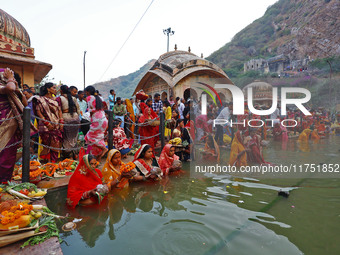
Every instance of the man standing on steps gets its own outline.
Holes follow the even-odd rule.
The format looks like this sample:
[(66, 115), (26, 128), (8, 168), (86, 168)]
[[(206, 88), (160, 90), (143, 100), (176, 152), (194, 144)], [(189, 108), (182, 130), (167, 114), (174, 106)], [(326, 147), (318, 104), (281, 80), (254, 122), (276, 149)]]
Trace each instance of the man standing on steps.
[(124, 128), (124, 117), (127, 111), (126, 110), (126, 106), (122, 104), (121, 98), (119, 97), (117, 97), (117, 101), (113, 108), (113, 112), (115, 116), (116, 117), (122, 120), (120, 127)]

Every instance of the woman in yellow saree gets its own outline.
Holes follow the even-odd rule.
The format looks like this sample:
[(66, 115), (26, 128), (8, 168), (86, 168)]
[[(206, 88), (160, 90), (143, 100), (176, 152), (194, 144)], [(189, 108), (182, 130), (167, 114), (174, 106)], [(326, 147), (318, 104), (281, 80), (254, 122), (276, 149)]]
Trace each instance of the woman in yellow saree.
[(243, 143), (243, 139), (242, 135), (240, 131), (237, 131), (234, 138), (232, 142), (230, 156), (229, 165), (234, 165), (238, 167), (247, 165), (247, 160), (246, 151), (245, 147)]
[[(135, 114), (133, 108), (133, 106), (130, 100), (128, 99), (125, 100), (126, 105), (126, 109), (129, 114), (130, 112), (130, 115), (129, 116), (132, 122), (135, 123)], [(130, 134), (127, 134), (127, 136), (132, 138), (133, 140), (134, 136), (134, 132), (135, 126), (134, 124), (130, 124), (129, 126), (129, 130), (132, 131), (128, 133)]]
[(107, 184), (110, 190), (114, 188), (114, 187), (121, 188), (127, 187), (129, 184), (129, 180), (133, 181), (137, 181), (142, 178), (135, 176), (136, 172), (135, 168), (135, 164), (131, 162), (125, 163), (121, 161), (121, 155), (120, 151), (116, 149), (113, 149), (108, 152), (108, 155), (104, 166), (102, 170), (103, 179), (103, 183)]
[(311, 134), (312, 130), (307, 128), (308, 129), (304, 129), (299, 136), (298, 141), (301, 142), (308, 142), (309, 140), (309, 135)]
[[(169, 101), (164, 101), (163, 105), (165, 109), (165, 119), (166, 121), (170, 121), (172, 117), (172, 111)], [(168, 138), (169, 141), (171, 134), (171, 129), (166, 127), (165, 128), (164, 136)]]

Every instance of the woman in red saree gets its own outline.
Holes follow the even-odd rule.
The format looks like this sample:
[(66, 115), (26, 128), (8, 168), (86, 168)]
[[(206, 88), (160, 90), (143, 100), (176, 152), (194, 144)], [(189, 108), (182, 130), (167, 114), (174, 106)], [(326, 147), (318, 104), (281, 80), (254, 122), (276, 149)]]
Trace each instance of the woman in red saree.
[[(144, 109), (142, 115), (139, 119), (138, 122), (143, 125), (141, 125), (139, 129), (140, 131), (141, 138), (141, 143), (142, 145), (149, 144), (153, 150), (155, 146), (158, 139), (158, 136), (155, 135), (159, 132), (159, 127), (157, 126), (152, 126), (147, 123), (151, 121), (158, 117), (156, 113), (150, 108), (146, 106), (146, 107), (140, 106)], [(150, 137), (151, 138), (146, 138), (146, 137)]]
[(248, 162), (250, 162), (260, 164), (270, 164), (270, 163), (265, 161), (263, 157), (261, 146), (261, 140), (260, 136), (256, 134), (256, 129), (249, 129), (250, 137), (251, 138), (246, 145), (246, 146), (249, 150), (247, 152), (247, 158)]
[(203, 159), (204, 161), (213, 162), (219, 163), (220, 159), (220, 152), (219, 147), (213, 136), (210, 134), (206, 136), (205, 141), (206, 141), (205, 144), (203, 155)]
[(180, 170), (174, 166), (174, 162), (179, 160), (179, 158), (176, 154), (175, 156), (175, 147), (174, 147), (170, 144), (166, 144), (168, 145), (165, 145), (161, 153), (159, 160), (159, 165), (163, 173), (163, 176), (167, 175), (171, 172), (178, 170)]
[(322, 121), (321, 121), (319, 126), (317, 127), (318, 133), (320, 137), (325, 137), (325, 135), (326, 127), (324, 123), (326, 122)]
[(274, 119), (274, 125), (273, 132), (274, 140), (279, 141), (286, 141), (288, 140), (288, 136), (286, 127), (284, 127), (279, 121), (275, 121)]
[(193, 144), (195, 140), (195, 128), (194, 121), (195, 120), (191, 119), (190, 112), (188, 113), (189, 115), (189, 120), (185, 126), (183, 127), (187, 128), (187, 129), (189, 132), (192, 139)]
[(36, 115), (40, 118), (39, 123), (39, 134), (41, 139), (41, 143), (46, 146), (53, 147), (53, 149), (43, 146), (42, 151), (40, 151), (39, 157), (49, 161), (56, 162), (62, 145), (62, 138), (63, 124), (64, 122), (62, 117), (61, 104), (60, 98), (53, 97), (56, 93), (56, 85), (52, 83), (47, 83), (42, 87), (40, 89), (40, 96), (35, 97), (33, 100), (34, 111)]
[(97, 203), (99, 204), (103, 199), (108, 192), (108, 187), (101, 182), (103, 177), (101, 171), (98, 169), (96, 169), (97, 162), (94, 156), (89, 154), (85, 155), (84, 149), (82, 148), (79, 156), (80, 162), (77, 168), (74, 173), (71, 177), (69, 182), (67, 196), (67, 204), (73, 208), (74, 208), (78, 205), (89, 205)]
[[(17, 145), (13, 145), (21, 140), (22, 134), (23, 122), (21, 117), (19, 115), (23, 113), (24, 106), (27, 106), (27, 102), (25, 96), (23, 96), (14, 77), (13, 71), (7, 68), (0, 71), (0, 143), (0, 182), (6, 182), (11, 179), (16, 159), (17, 149)], [(6, 147), (12, 145), (11, 147), (4, 149)], [(19, 116), (17, 118), (13, 118), (14, 116)]]

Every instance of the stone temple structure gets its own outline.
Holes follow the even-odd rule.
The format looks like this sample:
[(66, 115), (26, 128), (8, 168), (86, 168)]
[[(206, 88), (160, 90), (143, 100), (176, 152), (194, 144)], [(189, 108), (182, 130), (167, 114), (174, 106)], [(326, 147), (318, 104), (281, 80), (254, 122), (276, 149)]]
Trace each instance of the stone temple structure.
[(203, 93), (207, 93), (207, 100), (215, 101), (218, 102), (217, 97), (217, 93), (223, 104), (232, 100), (230, 91), (226, 89), (216, 89), (215, 92), (210, 88), (217, 84), (233, 84), (232, 82), (222, 69), (216, 65), (190, 52), (184, 51), (176, 50), (162, 54), (155, 63), (139, 82), (134, 92), (134, 94), (143, 89), (145, 93), (152, 96), (156, 93), (160, 94), (162, 100), (171, 96), (188, 99), (189, 97), (197, 101)]
[(22, 84), (27, 84), (31, 87), (40, 82), (52, 68), (52, 65), (47, 63), (41, 62), (35, 59), (34, 50), (31, 46), (29, 35), (24, 27), (15, 19), (7, 13), (0, 9), (0, 68), (9, 68), (20, 75)]
[(245, 101), (249, 102), (248, 101), (248, 93), (247, 91), (250, 86), (253, 90), (253, 104), (256, 105), (270, 107), (272, 106), (272, 85), (268, 83), (256, 80), (255, 81), (247, 85), (243, 88), (243, 92), (245, 96)]

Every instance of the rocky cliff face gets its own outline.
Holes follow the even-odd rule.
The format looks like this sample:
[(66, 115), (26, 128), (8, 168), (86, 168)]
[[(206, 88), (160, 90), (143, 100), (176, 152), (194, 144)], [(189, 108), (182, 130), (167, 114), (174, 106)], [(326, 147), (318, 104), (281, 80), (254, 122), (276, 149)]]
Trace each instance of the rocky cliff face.
[(284, 29), (290, 29), (291, 33), (291, 38), (288, 37), (284, 43), (278, 46), (277, 51), (278, 54), (285, 54), (290, 56), (293, 58), (302, 58), (309, 55), (312, 58), (322, 58), (336, 55), (340, 55), (340, 21), (339, 17), (340, 13), (340, 1), (333, 0), (328, 3), (324, 0), (317, 1), (313, 0), (314, 1), (301, 1), (305, 3), (288, 17), (290, 18), (285, 22), (279, 23), (279, 26)]
[(237, 34), (231, 41), (207, 58), (216, 63), (225, 69), (232, 68), (241, 68), (241, 63), (252, 58), (268, 57), (281, 54), (287, 55), (291, 60), (304, 58), (308, 56), (313, 59), (340, 55), (340, 0), (280, 0), (268, 8), (264, 16), (253, 22)]

